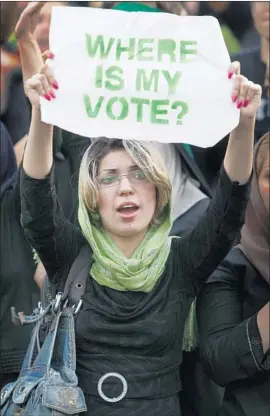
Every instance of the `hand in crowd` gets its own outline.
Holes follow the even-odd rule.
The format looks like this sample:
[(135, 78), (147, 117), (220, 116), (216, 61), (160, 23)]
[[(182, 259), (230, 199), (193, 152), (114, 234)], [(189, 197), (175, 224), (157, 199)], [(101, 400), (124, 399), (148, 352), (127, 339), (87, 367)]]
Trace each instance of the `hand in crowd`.
[(234, 76), (234, 80), (232, 95), (232, 100), (240, 110), (240, 121), (246, 118), (254, 118), (260, 106), (261, 102), (262, 90), (261, 86), (250, 81), (240, 73), (240, 62), (233, 62), (230, 66), (228, 72), (228, 76), (230, 80)]
[[(45, 63), (44, 63), (39, 72), (26, 81), (25, 88), (26, 93), (31, 103), (32, 107), (36, 108), (40, 108), (40, 96), (44, 97), (45, 99), (49, 101), (56, 98), (54, 90), (57, 90), (59, 87), (57, 82), (50, 67)], [(42, 55), (44, 60), (53, 58), (53, 52), (47, 51)]]

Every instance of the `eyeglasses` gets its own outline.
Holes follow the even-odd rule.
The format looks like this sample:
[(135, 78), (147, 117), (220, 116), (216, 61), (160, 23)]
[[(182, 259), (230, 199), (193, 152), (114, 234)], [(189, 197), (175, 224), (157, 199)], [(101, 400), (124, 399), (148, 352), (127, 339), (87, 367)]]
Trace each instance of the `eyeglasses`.
[(98, 183), (101, 188), (105, 188), (118, 185), (120, 184), (121, 178), (126, 177), (129, 181), (130, 183), (134, 183), (147, 182), (148, 180), (144, 172), (143, 171), (138, 169), (139, 170), (132, 171), (127, 174), (120, 175), (112, 173), (113, 174), (108, 174), (100, 178), (98, 178)]

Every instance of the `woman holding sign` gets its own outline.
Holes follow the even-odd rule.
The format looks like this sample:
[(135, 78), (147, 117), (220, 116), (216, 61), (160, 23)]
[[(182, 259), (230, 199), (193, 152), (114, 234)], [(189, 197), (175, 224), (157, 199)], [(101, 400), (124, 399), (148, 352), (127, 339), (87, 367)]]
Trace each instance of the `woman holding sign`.
[(48, 97), (56, 80), (48, 66), (44, 65), (40, 72), (26, 82), (26, 90), (32, 105), (32, 120), (24, 158), (21, 185), (22, 211), (22, 222), (27, 238), (38, 254), (52, 282), (58, 285), (67, 275), (82, 246), (87, 244), (91, 247), (92, 261), (82, 307), (76, 318), (77, 373), (80, 385), (84, 392), (88, 409), (87, 415), (142, 416), (153, 414), (157, 416), (180, 416), (179, 393), (181, 389), (179, 373), (184, 326), (190, 306), (209, 275), (226, 255), (243, 223), (249, 194), (252, 165), (255, 115), (261, 101), (261, 88), (239, 74), (239, 65), (235, 62), (228, 70), (234, 74), (232, 98), (232, 105), (237, 105), (241, 112), (239, 125), (231, 134), (216, 193), (205, 214), (192, 232), (182, 238), (168, 238), (171, 226), (170, 211), (171, 186), (160, 156), (147, 143), (103, 138), (97, 138), (85, 153), (81, 164), (79, 184), (79, 215), (80, 230), (73, 226), (63, 217), (55, 196), (52, 145), (53, 126), (41, 122), (40, 97)]

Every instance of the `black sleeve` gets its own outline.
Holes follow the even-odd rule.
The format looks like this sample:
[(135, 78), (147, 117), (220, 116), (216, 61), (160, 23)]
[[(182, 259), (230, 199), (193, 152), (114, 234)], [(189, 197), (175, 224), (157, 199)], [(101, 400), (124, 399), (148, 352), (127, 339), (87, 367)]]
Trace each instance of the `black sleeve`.
[(15, 70), (12, 75), (9, 91), (8, 108), (1, 118), (8, 130), (12, 139), (13, 145), (20, 141), (29, 131), (30, 121), (30, 114), (25, 95), (23, 85), (22, 76), (20, 70), (19, 72)]
[(246, 208), (250, 193), (250, 184), (251, 178), (246, 184), (241, 185), (231, 182), (223, 166), (222, 167), (214, 196), (204, 214), (192, 231), (183, 238), (177, 239), (176, 255), (181, 263), (179, 267), (182, 269), (185, 280), (184, 284), (192, 296), (196, 296), (208, 277), (217, 267), (227, 254), (232, 246), (244, 222)]
[(242, 319), (242, 305), (240, 285), (240, 276), (236, 275), (234, 270), (226, 259), (217, 269), (214, 274), (220, 281), (207, 283), (202, 290), (197, 300), (197, 319), (198, 323), (201, 354), (203, 365), (207, 374), (219, 385), (224, 386), (231, 382), (252, 377), (259, 372), (270, 370), (270, 363), (267, 357), (263, 352), (262, 342), (257, 324), (257, 313), (245, 320)]
[(59, 282), (61, 278), (66, 278), (73, 262), (84, 242), (82, 234), (79, 230), (64, 217), (61, 207), (57, 199), (54, 183), (54, 168), (49, 176), (44, 179), (35, 179), (28, 177), (22, 168), (21, 173), (21, 222), (26, 236), (30, 244), (36, 251), (47, 272), (48, 276), (53, 283)]

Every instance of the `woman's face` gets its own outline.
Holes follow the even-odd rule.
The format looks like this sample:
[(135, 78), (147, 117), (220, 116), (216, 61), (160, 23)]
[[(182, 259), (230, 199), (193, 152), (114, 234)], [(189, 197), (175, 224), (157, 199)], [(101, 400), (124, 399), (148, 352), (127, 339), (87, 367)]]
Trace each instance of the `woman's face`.
[[(99, 194), (98, 207), (104, 229), (114, 241), (120, 238), (134, 237), (138, 240), (142, 240), (148, 229), (156, 209), (156, 190), (155, 185), (149, 182), (145, 177), (143, 173), (135, 164), (134, 160), (123, 150), (115, 150), (106, 155), (101, 161), (98, 174), (99, 182)], [(121, 176), (120, 180), (116, 179)]]
[(260, 192), (262, 198), (268, 213), (269, 215), (269, 208), (270, 188), (270, 167), (269, 152), (266, 158), (265, 156), (265, 160), (263, 162), (258, 181), (258, 184)]

